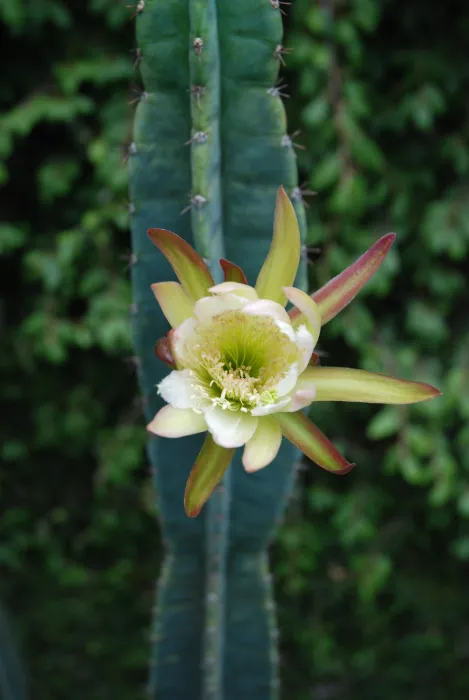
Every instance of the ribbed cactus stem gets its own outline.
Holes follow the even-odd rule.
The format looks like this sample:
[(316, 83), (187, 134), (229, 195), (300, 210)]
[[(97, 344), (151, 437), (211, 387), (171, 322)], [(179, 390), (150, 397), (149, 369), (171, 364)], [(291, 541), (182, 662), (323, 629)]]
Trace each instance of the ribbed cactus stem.
[[(151, 419), (162, 404), (154, 387), (168, 371), (154, 356), (154, 343), (169, 330), (151, 292), (150, 284), (175, 278), (168, 264), (148, 239), (147, 228), (168, 228), (186, 239), (206, 259), (216, 282), (222, 279), (217, 260), (224, 256), (242, 267), (252, 285), (271, 244), (275, 196), (281, 183), (293, 200), (303, 235), (305, 223), (292, 140), (286, 135), (286, 119), (277, 78), (283, 55), (281, 10), (287, 6), (270, 0), (142, 0), (136, 5), (138, 59), (145, 92), (137, 106), (133, 144), (129, 150), (132, 228), (133, 335), (147, 419)], [(149, 454), (154, 474), (157, 506), (167, 553), (159, 583), (155, 613), (150, 692), (150, 700), (274, 700), (278, 692), (274, 611), (266, 550), (280, 518), (292, 484), (296, 451), (286, 442), (271, 466), (254, 474), (245, 474), (237, 453), (225, 477), (197, 519), (187, 519), (183, 509), (185, 483), (203, 441), (200, 435), (176, 440), (150, 439)], [(303, 265), (296, 285), (304, 286), (305, 269)]]
[(191, 201), (192, 229), (197, 250), (208, 261), (210, 266), (215, 262), (218, 271), (218, 259), (224, 256), (223, 243), (223, 207), (221, 195), (221, 172), (220, 121), (220, 63), (217, 10), (214, 0), (192, 0), (189, 4), (190, 22), (189, 51), (190, 79), (191, 145), (191, 162), (192, 180)]
[[(208, 263), (216, 282), (221, 281), (221, 270), (217, 261), (224, 256), (223, 235), (223, 206), (221, 192), (221, 177), (222, 157), (220, 139), (220, 61), (217, 8), (214, 0), (192, 0), (189, 4), (190, 28), (189, 41), (191, 136), (190, 140), (192, 185), (191, 198), (192, 229), (196, 248)], [(230, 479), (226, 476), (218, 487), (206, 507), (205, 604), (205, 626), (203, 638), (203, 667), (202, 694), (203, 700), (222, 700), (223, 694), (224, 633), (226, 561), (229, 525)]]
[(203, 645), (203, 700), (221, 700), (224, 696), (223, 686), (224, 682), (225, 628), (226, 565), (227, 561), (227, 547), (229, 523), (230, 491), (230, 476), (229, 471), (218, 487), (207, 505), (206, 542), (206, 564), (205, 625)]

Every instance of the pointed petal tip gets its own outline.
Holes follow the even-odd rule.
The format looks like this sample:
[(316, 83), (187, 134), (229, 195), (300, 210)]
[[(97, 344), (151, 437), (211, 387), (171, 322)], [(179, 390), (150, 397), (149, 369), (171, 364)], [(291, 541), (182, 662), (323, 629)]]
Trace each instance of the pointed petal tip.
[(346, 466), (341, 469), (330, 472), (331, 473), (335, 475), (339, 475), (340, 476), (348, 474), (356, 465), (356, 463), (348, 463)]
[(391, 232), (391, 233), (386, 234), (379, 239), (372, 247), (373, 250), (377, 250), (384, 260), (390, 249), (394, 243), (396, 238), (396, 233)]
[(152, 428), (153, 422), (154, 424), (154, 419), (151, 420), (146, 426), (146, 431), (152, 436), (157, 436), (157, 435)]
[(175, 236), (176, 238), (180, 238), (178, 235), (171, 231), (166, 229), (154, 228), (147, 229), (147, 234), (151, 241), (158, 247), (162, 238), (166, 238)]
[(285, 306), (286, 300), (281, 289), (282, 285), (288, 286), (292, 285), (295, 279), (300, 261), (301, 253), (301, 243), (298, 222), (294, 207), (283, 187), (278, 187), (274, 217), (273, 237), (269, 251), (260, 271), (256, 283), (255, 288), (260, 298), (272, 300)]
[(382, 236), (381, 241), (383, 241), (383, 246), (385, 241), (388, 248), (388, 249), (391, 247), (394, 242), (396, 238), (396, 233), (392, 232), (389, 233)]
[(184, 508), (186, 515), (190, 518), (194, 518), (198, 516), (201, 511), (203, 507), (203, 505), (199, 507), (197, 507), (188, 503), (187, 499), (184, 499)]
[(429, 384), (422, 384), (422, 388), (425, 389), (427, 394), (422, 400), (427, 400), (431, 399), (436, 398), (442, 395), (442, 391), (435, 387)]
[(156, 415), (146, 426), (146, 430), (151, 436), (156, 437), (160, 437), (159, 433), (157, 432), (155, 427), (156, 421)]
[(355, 466), (342, 456), (333, 444), (307, 417), (300, 412), (296, 413), (279, 413), (277, 419), (280, 423), (284, 436), (299, 448), (310, 460), (323, 469), (335, 474), (345, 474)]
[(222, 258), (219, 261), (220, 266), (222, 269), (224, 276), (224, 282), (237, 282), (248, 285), (248, 281), (242, 269), (237, 265), (228, 260)]

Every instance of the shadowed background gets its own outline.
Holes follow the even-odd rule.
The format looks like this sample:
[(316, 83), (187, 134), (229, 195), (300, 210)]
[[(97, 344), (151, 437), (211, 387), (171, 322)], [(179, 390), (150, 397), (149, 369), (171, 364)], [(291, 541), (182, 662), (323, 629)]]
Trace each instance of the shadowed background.
[[(353, 304), (325, 328), (320, 342), (324, 364), (354, 366), (434, 383), (444, 391), (443, 398), (414, 407), (320, 404), (310, 415), (358, 468), (340, 480), (310, 465), (301, 470), (287, 516), (272, 551), (281, 638), (281, 671), (285, 697), (301, 700), (394, 700), (396, 695), (415, 700), (463, 700), (469, 694), (469, 605), (467, 591), (469, 548), (469, 428), (469, 329), (466, 255), (469, 247), (469, 135), (467, 42), (469, 11), (455, 0), (432, 6), (422, 0), (409, 0), (405, 7), (393, 0), (294, 0), (286, 18), (287, 108), (297, 150), (302, 183), (318, 194), (308, 199), (311, 289), (343, 269), (384, 233), (394, 229), (399, 237), (382, 269)], [(73, 4), (62, 0), (4, 0), (0, 6), (0, 48), (4, 68), (0, 88), (0, 240), (3, 296), (0, 311), (3, 344), (1, 356), (0, 598), (11, 619), (7, 628), (0, 624), (0, 656), (17, 672), (8, 640), (13, 633), (19, 645), (34, 699), (141, 700), (146, 682), (151, 606), (162, 553), (144, 447), (146, 439), (130, 343), (129, 237), (126, 150), (130, 140), (133, 105), (141, 93), (131, 13), (123, 1), (95, 0)]]

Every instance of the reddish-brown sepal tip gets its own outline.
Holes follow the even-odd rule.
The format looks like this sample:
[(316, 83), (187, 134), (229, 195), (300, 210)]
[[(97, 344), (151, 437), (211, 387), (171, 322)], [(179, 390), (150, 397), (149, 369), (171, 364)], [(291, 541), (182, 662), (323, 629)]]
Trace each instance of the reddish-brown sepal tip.
[(320, 357), (317, 353), (313, 352), (309, 362), (310, 367), (311, 366), (316, 366), (320, 364)]
[(167, 336), (159, 339), (155, 345), (154, 351), (156, 356), (162, 361), (171, 367), (175, 367), (176, 365), (175, 360), (172, 353), (171, 342), (170, 337), (173, 331), (170, 331)]
[(186, 503), (185, 501), (184, 506), (186, 515), (190, 518), (194, 518), (198, 516), (202, 509), (203, 508), (196, 508), (190, 509)]
[(356, 465), (355, 463), (351, 463), (339, 470), (331, 471), (329, 473), (341, 476), (344, 475), (348, 474)]
[(224, 259), (220, 259), (219, 263), (222, 269), (224, 276), (224, 282), (236, 282), (248, 285), (247, 279), (242, 269), (237, 265), (228, 260)]
[(386, 242), (385, 247), (387, 244), (387, 250), (391, 247), (394, 242), (396, 238), (396, 233), (390, 232), (392, 233), (385, 234), (382, 238), (381, 240)]

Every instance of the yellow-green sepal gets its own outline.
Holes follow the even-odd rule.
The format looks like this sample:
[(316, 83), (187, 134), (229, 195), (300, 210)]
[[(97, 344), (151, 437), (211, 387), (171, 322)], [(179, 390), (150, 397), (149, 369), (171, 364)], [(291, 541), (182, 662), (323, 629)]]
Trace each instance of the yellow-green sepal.
[(284, 189), (280, 187), (278, 191), (275, 213), (273, 239), (269, 252), (257, 278), (255, 289), (260, 299), (269, 299), (285, 306), (286, 300), (282, 287), (290, 287), (295, 280), (300, 260), (301, 241), (297, 218), (293, 206)]
[(275, 415), (276, 420), (280, 423), (283, 435), (297, 447), (311, 460), (325, 470), (341, 475), (348, 473), (355, 465), (347, 461), (338, 451), (335, 447), (321, 431), (305, 416), (300, 412), (295, 413), (279, 413)]
[(394, 378), (379, 374), (357, 369), (326, 367), (307, 367), (301, 376), (298, 383), (298, 389), (315, 387), (315, 402), (322, 401), (360, 402), (390, 404), (409, 404), (423, 401), (437, 397), (441, 394), (439, 390), (428, 384)]
[(183, 239), (172, 232), (164, 229), (148, 229), (148, 235), (152, 241), (167, 258), (187, 295), (195, 301), (202, 297), (207, 295), (207, 291), (214, 283), (212, 276), (206, 264), (196, 251)]
[(192, 316), (195, 302), (191, 299), (178, 282), (170, 281), (168, 282), (161, 282), (152, 284), (151, 288), (155, 297), (159, 304), (164, 315), (173, 329), (179, 326), (183, 321)]
[(221, 447), (215, 443), (211, 435), (207, 436), (190, 474), (186, 485), (184, 501), (185, 511), (188, 517), (196, 517), (199, 513), (228, 468), (235, 450)]
[[(317, 291), (311, 295), (318, 307), (323, 325), (333, 318), (352, 301), (365, 284), (379, 268), (387, 255), (396, 237), (394, 233), (389, 233), (382, 237), (367, 251), (351, 265)], [(293, 323), (297, 323), (301, 314), (301, 309), (295, 308), (288, 312)]]

